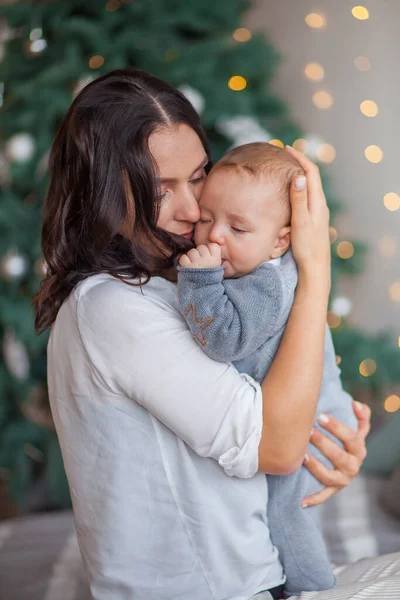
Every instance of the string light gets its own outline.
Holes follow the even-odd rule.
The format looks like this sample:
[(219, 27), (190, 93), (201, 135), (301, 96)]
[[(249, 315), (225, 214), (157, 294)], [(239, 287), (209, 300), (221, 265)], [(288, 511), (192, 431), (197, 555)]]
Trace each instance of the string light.
[(379, 240), (378, 245), (379, 251), (382, 256), (389, 258), (394, 256), (397, 250), (397, 240), (393, 237), (388, 236), (384, 236)]
[(400, 302), (400, 282), (394, 282), (390, 285), (389, 290), (389, 294), (393, 302)]
[(325, 17), (321, 14), (317, 13), (310, 13), (305, 17), (305, 21), (308, 26), (312, 28), (319, 29), (323, 29), (326, 25), (326, 21)]
[(332, 329), (338, 328), (340, 325), (342, 321), (341, 316), (337, 315), (332, 311), (328, 311), (327, 314), (327, 322), (328, 326)]
[(336, 151), (334, 147), (330, 144), (326, 143), (320, 145), (317, 149), (316, 153), (318, 160), (325, 163), (329, 163), (333, 162), (336, 156)]
[(292, 145), (294, 149), (295, 149), (301, 152), (306, 153), (307, 149), (307, 143), (305, 139), (301, 138), (300, 138), (296, 140), (295, 140)]
[(269, 141), (270, 144), (278, 147), (283, 148), (285, 147), (284, 143), (280, 140), (278, 139), (274, 139)]
[(340, 365), (342, 361), (342, 358), (338, 355), (336, 355), (336, 365)]
[(324, 70), (322, 66), (318, 63), (310, 63), (305, 66), (304, 72), (307, 78), (314, 81), (319, 81), (323, 80), (324, 76)]
[(249, 41), (252, 37), (252, 34), (248, 29), (244, 28), (239, 28), (235, 30), (233, 34), (232, 34), (234, 39), (239, 42), (245, 42)]
[(398, 338), (398, 346), (400, 349), (400, 335)]
[(101, 55), (96, 55), (91, 57), (88, 64), (90, 68), (95, 69), (100, 68), (104, 63), (104, 57)]
[(395, 412), (400, 409), (400, 397), (398, 397), (398, 396), (394, 394), (388, 397), (387, 397), (384, 403), (384, 409), (388, 412)]
[(371, 63), (369, 59), (367, 57), (363, 56), (359, 56), (354, 59), (354, 64), (358, 70), (363, 71), (369, 71), (371, 68)]
[(359, 20), (365, 20), (369, 19), (369, 12), (367, 8), (363, 6), (354, 6), (351, 11), (353, 16), (354, 17)]
[(383, 152), (381, 148), (379, 146), (375, 145), (371, 145), (367, 147), (366, 148), (364, 154), (368, 161), (376, 164), (377, 163), (381, 162), (383, 158)]
[(241, 91), (246, 88), (247, 84), (247, 80), (243, 77), (239, 75), (237, 75), (231, 77), (228, 82), (228, 87), (234, 91)]
[(335, 242), (337, 242), (336, 241), (338, 237), (338, 233), (336, 229), (332, 226), (329, 227), (329, 232), (330, 242), (331, 244)]
[(361, 113), (368, 117), (374, 117), (378, 114), (379, 110), (377, 105), (374, 101), (368, 100), (361, 102), (360, 107)]
[(367, 377), (373, 375), (376, 371), (377, 367), (376, 362), (372, 359), (369, 358), (362, 361), (359, 366), (359, 371), (362, 376)]
[(343, 259), (347, 259), (351, 258), (354, 254), (354, 247), (352, 243), (347, 241), (343, 241), (338, 244), (336, 251), (339, 257)]
[(315, 105), (316, 106), (321, 109), (330, 109), (333, 104), (333, 98), (331, 94), (329, 92), (325, 91), (317, 91), (313, 96), (312, 100)]
[(395, 211), (399, 209), (400, 207), (400, 197), (397, 193), (393, 192), (388, 192), (390, 193), (385, 194), (383, 201), (386, 208), (390, 211)]

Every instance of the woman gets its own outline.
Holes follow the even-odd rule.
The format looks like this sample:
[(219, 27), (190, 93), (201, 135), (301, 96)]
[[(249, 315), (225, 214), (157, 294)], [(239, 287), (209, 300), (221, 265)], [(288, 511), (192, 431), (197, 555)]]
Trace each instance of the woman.
[[(269, 589), (268, 597), (280, 597), (284, 576), (277, 552), (270, 540), (266, 515), (267, 491), (265, 473), (288, 474), (301, 466), (313, 422), (322, 372), (324, 330), (330, 282), (329, 265), (328, 212), (317, 169), (302, 155), (292, 150), (308, 176), (296, 179), (291, 188), (293, 250), (300, 270), (295, 302), (280, 349), (269, 372), (261, 386), (232, 367), (212, 361), (200, 350), (180, 317), (173, 277), (176, 257), (190, 246), (194, 224), (199, 218), (198, 200), (209, 165), (207, 143), (195, 110), (175, 88), (136, 69), (125, 69), (108, 73), (89, 84), (74, 101), (60, 127), (51, 152), (51, 180), (44, 208), (42, 248), (49, 269), (35, 300), (37, 332), (51, 326), (48, 354), (49, 396), (71, 491), (78, 537), (94, 599), (242, 600)], [(360, 428), (357, 435), (333, 419), (325, 427), (346, 445), (343, 451), (322, 434), (313, 434), (312, 441), (337, 467), (329, 472), (312, 457), (306, 465), (325, 487), (320, 493), (304, 501), (309, 505), (322, 502), (349, 482), (358, 471), (365, 454), (364, 442), (369, 426), (368, 408), (354, 405)]]

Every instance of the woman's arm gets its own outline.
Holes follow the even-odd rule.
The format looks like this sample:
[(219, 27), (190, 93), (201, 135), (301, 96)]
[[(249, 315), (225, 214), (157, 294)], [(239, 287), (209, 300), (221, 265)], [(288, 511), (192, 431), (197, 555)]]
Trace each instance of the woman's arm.
[(306, 178), (295, 178), (307, 184), (303, 189), (297, 190), (293, 181), (290, 192), (292, 208), (292, 247), (299, 269), (299, 280), (294, 303), (278, 352), (272, 365), (262, 384), (263, 398), (263, 430), (259, 448), (259, 470), (267, 473), (280, 474), (295, 471), (301, 466), (315, 416), (322, 376), (324, 353), (324, 342), (330, 278), (329, 214), (321, 183), (318, 168), (302, 154), (295, 152), (295, 156), (305, 170)]

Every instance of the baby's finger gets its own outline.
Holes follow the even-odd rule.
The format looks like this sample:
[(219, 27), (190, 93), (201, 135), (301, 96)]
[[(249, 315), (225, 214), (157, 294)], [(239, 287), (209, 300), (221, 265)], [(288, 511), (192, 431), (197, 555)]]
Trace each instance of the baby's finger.
[(198, 254), (199, 252), (200, 257), (205, 258), (203, 257), (208, 257), (210, 254), (208, 247), (205, 245), (199, 245), (197, 248)]
[(306, 509), (308, 507), (315, 506), (324, 503), (328, 499), (338, 492), (342, 488), (333, 486), (329, 486), (324, 488), (318, 492), (314, 494), (304, 498), (302, 502), (302, 507)]
[(187, 254), (188, 257), (191, 261), (195, 261), (199, 259), (200, 255), (197, 248), (192, 248)]
[(181, 256), (179, 260), (179, 265), (186, 268), (190, 267), (191, 263), (191, 261), (187, 255), (185, 254)]
[(221, 247), (216, 243), (209, 243), (208, 245), (208, 249), (212, 257), (217, 258), (221, 258)]

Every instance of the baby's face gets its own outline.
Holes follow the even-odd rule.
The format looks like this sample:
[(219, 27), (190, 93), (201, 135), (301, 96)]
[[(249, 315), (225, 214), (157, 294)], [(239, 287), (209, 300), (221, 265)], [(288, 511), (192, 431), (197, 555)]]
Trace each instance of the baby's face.
[(266, 184), (265, 180), (254, 180), (227, 169), (218, 169), (209, 175), (203, 188), (200, 200), (200, 218), (195, 229), (195, 242), (196, 246), (213, 242), (220, 244), (224, 268), (224, 276), (228, 278), (239, 277), (250, 272), (262, 263), (271, 259), (271, 255), (279, 232), (282, 226), (283, 207), (279, 201), (274, 200), (276, 191), (272, 185)]

